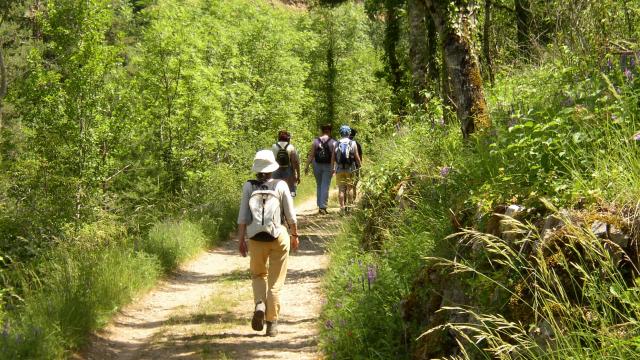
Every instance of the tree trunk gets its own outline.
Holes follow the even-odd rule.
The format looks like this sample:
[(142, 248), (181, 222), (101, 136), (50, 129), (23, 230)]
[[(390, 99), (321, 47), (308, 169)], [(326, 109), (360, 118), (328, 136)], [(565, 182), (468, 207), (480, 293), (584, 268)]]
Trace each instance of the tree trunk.
[[(440, 71), (438, 63), (439, 49), (439, 41), (436, 27), (431, 16), (427, 15), (426, 19), (428, 48), (427, 53), (428, 75), (429, 80), (433, 83), (436, 90), (440, 90), (438, 86), (440, 79)], [(424, 4), (424, 0), (420, 1)], [(426, 9), (426, 3), (425, 5), (425, 11)]]
[(517, 43), (519, 48), (522, 53), (528, 56), (531, 49), (531, 21), (530, 4), (530, 0), (514, 0), (515, 4), (515, 16), (517, 32)]
[(327, 51), (326, 59), (327, 67), (327, 79), (326, 77), (327, 85), (326, 91), (327, 101), (327, 109), (328, 123), (333, 124), (335, 120), (336, 114), (336, 98), (335, 100), (337, 71), (334, 46), (334, 42), (333, 33), (330, 34), (329, 45)]
[(3, 106), (5, 95), (6, 97), (8, 87), (8, 83), (6, 67), (4, 60), (4, 52), (1, 43), (0, 46), (0, 129), (4, 126), (3, 120), (3, 116), (4, 106)]
[(492, 0), (485, 0), (485, 14), (483, 29), (483, 39), (482, 44), (483, 52), (485, 59), (487, 72), (491, 85), (493, 86), (495, 82), (495, 78), (493, 70), (493, 60), (491, 54), (491, 37), (492, 15)]
[(420, 93), (428, 88), (428, 79), (429, 67), (428, 62), (429, 42), (426, 19), (426, 7), (423, 0), (408, 0), (407, 8), (410, 26), (409, 30), (410, 56), (410, 62), (412, 74), (412, 90), (414, 102), (418, 104), (424, 104), (426, 99)]
[(451, 81), (451, 89), (463, 136), (466, 140), (476, 130), (490, 127), (490, 119), (483, 91), (483, 84), (478, 61), (474, 54), (471, 39), (471, 25), (470, 20), (472, 15), (469, 9), (470, 5), (463, 5), (461, 0), (454, 1), (460, 10), (458, 14), (449, 14), (448, 2), (443, 3), (438, 0), (426, 0), (427, 9), (431, 16), (441, 36), (444, 58), (448, 75)]
[(397, 57), (396, 49), (400, 39), (400, 22), (398, 17), (396, 5), (394, 0), (385, 0), (386, 23), (384, 45), (388, 69), (388, 71), (391, 76), (391, 83), (395, 94), (399, 94), (402, 80), (402, 73), (400, 67), (400, 63)]
[(633, 21), (632, 21), (629, 9), (628, 0), (623, 0), (623, 9), (625, 17), (625, 21), (627, 25), (628, 37), (630, 39), (632, 38), (635, 32), (634, 25)]

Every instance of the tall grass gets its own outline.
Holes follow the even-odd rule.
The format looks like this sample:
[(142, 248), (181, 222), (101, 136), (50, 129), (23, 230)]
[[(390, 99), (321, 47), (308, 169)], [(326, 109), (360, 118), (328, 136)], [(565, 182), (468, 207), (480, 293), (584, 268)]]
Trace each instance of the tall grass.
[(184, 220), (173, 220), (155, 223), (151, 228), (147, 237), (140, 239), (129, 238), (123, 230), (113, 230), (116, 224), (108, 222), (92, 225), (70, 233), (74, 238), (62, 243), (48, 254), (39, 256), (27, 264), (19, 263), (11, 264), (0, 272), (4, 284), (10, 284), (14, 291), (4, 292), (5, 304), (0, 312), (0, 359), (59, 359), (68, 357), (69, 352), (82, 346), (90, 333), (105, 325), (113, 314), (139, 294), (152, 287), (160, 277), (214, 242), (206, 237), (200, 225)]
[(0, 359), (26, 359), (63, 358), (68, 350), (82, 345), (88, 333), (101, 327), (120, 306), (130, 301), (136, 294), (152, 286), (162, 272), (159, 261), (155, 257), (139, 252), (134, 252), (120, 246), (115, 246), (95, 251), (85, 251), (88, 249), (60, 248), (50, 255), (43, 257), (31, 266), (27, 266), (14, 272), (12, 282), (21, 284), (23, 302), (17, 304), (19, 311), (14, 311), (6, 315), (3, 322), (3, 331), (0, 337)]
[[(500, 238), (469, 229), (458, 235), (465, 244), (471, 247), (478, 246), (485, 250), (487, 261), (509, 273), (509, 281), (526, 285), (527, 292), (513, 291), (514, 287), (492, 272), (461, 259), (449, 260), (438, 258), (429, 258), (435, 265), (451, 269), (451, 274), (468, 273), (487, 279), (510, 294), (512, 302), (526, 308), (534, 320), (532, 325), (514, 319), (510, 319), (499, 313), (483, 313), (481, 309), (465, 308), (447, 308), (446, 310), (468, 314), (473, 321), (466, 323), (450, 323), (428, 330), (423, 336), (446, 328), (455, 331), (466, 354), (473, 348), (494, 358), (507, 359), (515, 358), (530, 359), (631, 359), (640, 356), (637, 340), (640, 335), (640, 291), (636, 283), (629, 284), (629, 278), (622, 275), (619, 265), (621, 260), (631, 262), (624, 251), (614, 243), (600, 239), (584, 227), (573, 224), (566, 216), (563, 220), (567, 225), (555, 236), (542, 238), (535, 226), (508, 219), (511, 227), (524, 236), (513, 243)], [(534, 246), (531, 254), (521, 249)]]
[(159, 223), (153, 226), (150, 231), (147, 238), (142, 241), (142, 249), (146, 252), (150, 254), (156, 255), (165, 269), (171, 270), (175, 268), (181, 263), (197, 254), (207, 243), (207, 239), (199, 226), (188, 221), (171, 221)]

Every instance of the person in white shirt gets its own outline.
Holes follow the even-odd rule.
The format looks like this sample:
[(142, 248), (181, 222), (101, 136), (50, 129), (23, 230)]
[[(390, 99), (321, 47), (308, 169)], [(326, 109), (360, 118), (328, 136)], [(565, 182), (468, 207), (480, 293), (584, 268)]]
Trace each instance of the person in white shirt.
[(289, 188), (284, 181), (273, 179), (271, 174), (280, 167), (272, 152), (268, 149), (257, 152), (251, 169), (256, 175), (256, 179), (246, 182), (243, 187), (238, 218), (238, 234), (239, 250), (242, 256), (250, 256), (250, 268), (255, 308), (251, 323), (254, 330), (261, 331), (266, 321), (266, 335), (273, 336), (278, 334), (277, 324), (280, 311), (280, 291), (284, 284), (287, 272), (289, 251), (295, 251), (299, 245), (296, 214)]
[(291, 134), (285, 130), (281, 130), (278, 134), (278, 141), (272, 146), (272, 150), (280, 168), (274, 172), (272, 177), (275, 179), (280, 179), (285, 181), (289, 187), (292, 197), (296, 197), (296, 192), (297, 186), (300, 182), (300, 163), (298, 154), (295, 148), (291, 142)]

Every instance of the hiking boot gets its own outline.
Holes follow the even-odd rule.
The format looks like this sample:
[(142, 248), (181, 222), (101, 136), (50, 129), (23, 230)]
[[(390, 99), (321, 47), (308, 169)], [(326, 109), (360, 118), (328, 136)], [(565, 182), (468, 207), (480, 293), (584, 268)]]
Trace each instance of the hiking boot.
[(256, 331), (262, 331), (264, 327), (265, 310), (266, 310), (265, 304), (261, 301), (256, 304), (251, 324), (252, 324), (252, 329)]
[(324, 208), (320, 208), (319, 210), (319, 214), (321, 215), (325, 215), (328, 214), (327, 210)]
[(277, 335), (278, 333), (277, 324), (277, 320), (273, 321), (267, 321), (266, 324), (267, 324), (266, 331), (266, 335), (272, 337)]

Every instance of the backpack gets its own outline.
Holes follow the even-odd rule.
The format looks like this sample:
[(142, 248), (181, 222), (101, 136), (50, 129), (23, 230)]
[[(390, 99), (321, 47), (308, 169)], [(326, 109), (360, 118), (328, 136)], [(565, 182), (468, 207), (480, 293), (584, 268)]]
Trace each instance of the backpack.
[(290, 165), (290, 160), (289, 153), (287, 152), (287, 148), (291, 144), (287, 143), (284, 148), (279, 145), (281, 144), (277, 143), (276, 143), (278, 150), (276, 156), (276, 160), (280, 166), (281, 167), (289, 167)]
[(265, 183), (254, 180), (249, 180), (253, 187), (249, 200), (249, 206), (252, 216), (252, 222), (247, 227), (247, 234), (250, 239), (261, 241), (272, 241), (278, 238), (280, 234), (280, 228), (276, 223), (276, 219), (282, 216), (282, 212), (279, 194), (274, 190), (276, 183), (273, 190), (268, 187)]
[(323, 142), (319, 137), (318, 139), (319, 143), (320, 143), (315, 152), (315, 161), (318, 163), (322, 163), (326, 164), (331, 163), (331, 150), (329, 144), (329, 143), (332, 139), (330, 138), (326, 140), (328, 141)]
[(340, 140), (338, 147), (336, 150), (336, 162), (344, 168), (350, 167), (354, 161), (354, 151), (358, 150), (353, 148), (353, 142), (347, 139), (345, 140)]

